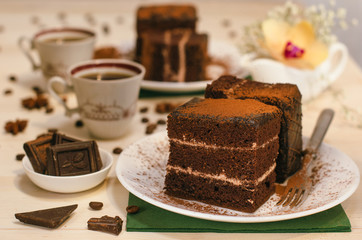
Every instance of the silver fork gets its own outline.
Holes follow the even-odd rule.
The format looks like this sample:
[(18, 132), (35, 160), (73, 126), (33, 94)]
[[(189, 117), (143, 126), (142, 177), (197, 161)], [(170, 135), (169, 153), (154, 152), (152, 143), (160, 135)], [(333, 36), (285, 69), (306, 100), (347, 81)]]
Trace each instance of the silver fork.
[(324, 109), (321, 113), (318, 119), (312, 135), (306, 147), (302, 165), (301, 169), (289, 178), (280, 199), (276, 204), (277, 205), (295, 207), (301, 204), (305, 201), (309, 194), (312, 186), (312, 182), (308, 174), (308, 168), (312, 160), (316, 158), (318, 149), (322, 142), (334, 115), (334, 111), (331, 109)]

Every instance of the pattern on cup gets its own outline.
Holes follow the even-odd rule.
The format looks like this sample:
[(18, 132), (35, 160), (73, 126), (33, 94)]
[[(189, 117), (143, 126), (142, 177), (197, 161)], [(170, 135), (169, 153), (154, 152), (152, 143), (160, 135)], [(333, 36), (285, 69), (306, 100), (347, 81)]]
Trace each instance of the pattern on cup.
[(96, 103), (92, 102), (88, 99), (80, 108), (79, 111), (82, 116), (89, 119), (100, 121), (117, 121), (123, 119), (133, 117), (136, 112), (136, 106), (137, 100), (132, 103), (128, 108), (124, 108), (119, 105), (115, 99), (112, 104), (104, 104), (100, 102)]

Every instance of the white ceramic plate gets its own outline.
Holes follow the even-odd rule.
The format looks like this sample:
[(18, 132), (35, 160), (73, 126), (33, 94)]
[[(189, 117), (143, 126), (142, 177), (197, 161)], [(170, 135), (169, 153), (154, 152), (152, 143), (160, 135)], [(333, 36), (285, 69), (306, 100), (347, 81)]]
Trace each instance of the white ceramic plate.
[(357, 166), (348, 156), (333, 147), (323, 143), (320, 149), (320, 157), (312, 163), (311, 167), (314, 171), (312, 178), (314, 185), (310, 194), (306, 201), (298, 208), (292, 209), (275, 206), (278, 198), (275, 194), (254, 213), (246, 213), (210, 205), (194, 201), (180, 199), (169, 196), (164, 193), (164, 184), (165, 170), (168, 157), (169, 146), (166, 132), (162, 132), (149, 136), (131, 145), (123, 151), (117, 162), (116, 173), (119, 180), (127, 190), (143, 200), (161, 208), (177, 213), (198, 218), (217, 221), (246, 223), (249, 222), (270, 222), (291, 219), (309, 215), (323, 211), (333, 207), (341, 203), (353, 194), (359, 185), (360, 174)]
[[(229, 68), (226, 71), (227, 74), (235, 75), (239, 77), (245, 77), (247, 73), (245, 69), (241, 66), (241, 56), (239, 51), (236, 46), (223, 42), (213, 41), (209, 41), (208, 48), (208, 53), (211, 59), (211, 64), (207, 68), (207, 75), (212, 79), (217, 79), (220, 75), (225, 74), (225, 67), (221, 67), (219, 63), (225, 64), (226, 68)], [(147, 80), (143, 80), (141, 84), (142, 89), (164, 92), (189, 92), (200, 91), (205, 89), (207, 84), (211, 83), (211, 80), (204, 80), (193, 82), (166, 82)], [(135, 47), (133, 42), (125, 42), (120, 46), (120, 50), (124, 55), (132, 57), (133, 56), (128, 53), (133, 51)]]
[(32, 166), (27, 156), (24, 157), (22, 161), (25, 172), (32, 182), (36, 185), (46, 190), (54, 192), (63, 193), (72, 193), (84, 191), (92, 188), (103, 182), (107, 175), (113, 163), (113, 158), (111, 154), (103, 149), (99, 149), (100, 154), (103, 165), (102, 169), (98, 171), (93, 173), (75, 176), (52, 176), (38, 173), (34, 171)]

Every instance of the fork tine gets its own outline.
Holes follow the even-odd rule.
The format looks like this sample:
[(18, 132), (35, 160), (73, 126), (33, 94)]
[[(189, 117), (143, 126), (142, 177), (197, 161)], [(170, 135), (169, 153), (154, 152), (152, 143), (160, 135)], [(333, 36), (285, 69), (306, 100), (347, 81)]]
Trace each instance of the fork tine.
[(310, 190), (308, 189), (304, 189), (304, 192), (301, 198), (300, 197), (300, 201), (295, 205), (298, 206), (296, 205), (301, 205), (307, 198), (309, 194)]
[(289, 195), (289, 194), (292, 190), (292, 188), (291, 188), (287, 191), (286, 189), (280, 199), (280, 200), (275, 204), (279, 206), (280, 205), (286, 200)]
[(288, 198), (286, 200), (283, 204), (283, 206), (285, 206), (289, 205), (292, 200), (293, 200), (299, 189), (295, 188), (292, 188), (289, 194), (288, 193)]
[(298, 205), (299, 205), (300, 201), (305, 193), (305, 189), (301, 188), (302, 189), (298, 189), (298, 191), (295, 196), (293, 201), (290, 203), (290, 207), (294, 207)]

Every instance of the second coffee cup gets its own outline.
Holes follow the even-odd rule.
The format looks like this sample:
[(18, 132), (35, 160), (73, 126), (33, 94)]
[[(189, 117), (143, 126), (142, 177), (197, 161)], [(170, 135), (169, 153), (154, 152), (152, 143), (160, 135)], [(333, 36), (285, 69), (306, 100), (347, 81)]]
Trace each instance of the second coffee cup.
[[(66, 115), (70, 116), (74, 113), (79, 113), (81, 118), (93, 136), (104, 139), (111, 139), (121, 137), (129, 128), (129, 126), (136, 112), (136, 106), (139, 94), (140, 86), (145, 73), (145, 68), (141, 65), (132, 61), (117, 59), (101, 59), (82, 62), (69, 67), (67, 73), (67, 77), (72, 83), (73, 87), (62, 77), (54, 77), (49, 80), (48, 85), (48, 91), (57, 101), (63, 105), (66, 111)], [(78, 102), (78, 107), (73, 109), (69, 108), (62, 98), (57, 93), (54, 89), (54, 84), (60, 84), (69, 91), (74, 91)]]

